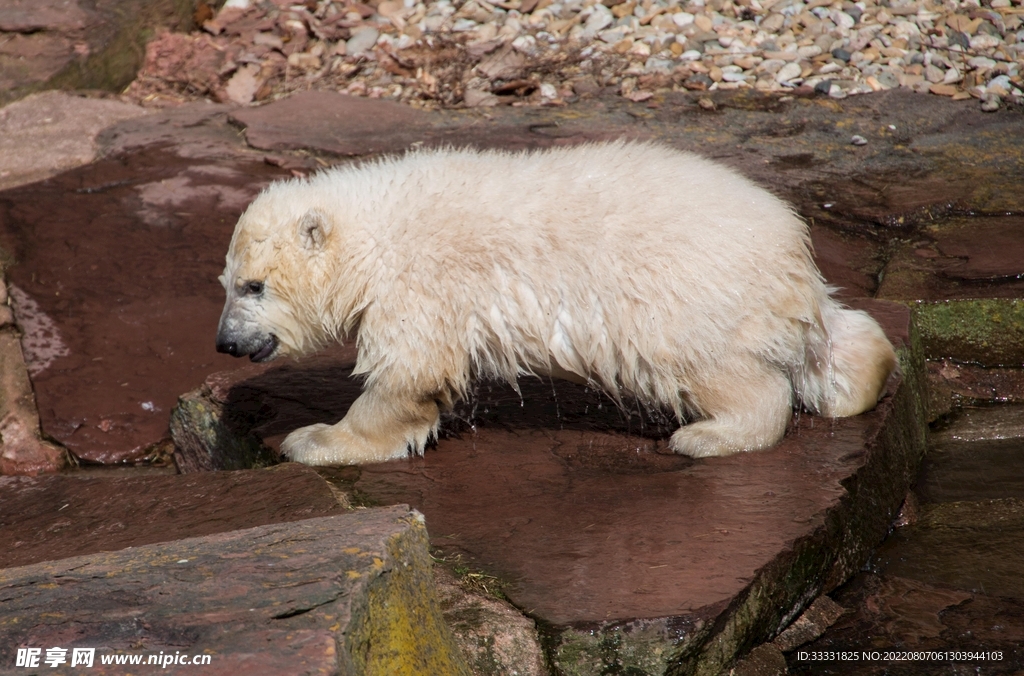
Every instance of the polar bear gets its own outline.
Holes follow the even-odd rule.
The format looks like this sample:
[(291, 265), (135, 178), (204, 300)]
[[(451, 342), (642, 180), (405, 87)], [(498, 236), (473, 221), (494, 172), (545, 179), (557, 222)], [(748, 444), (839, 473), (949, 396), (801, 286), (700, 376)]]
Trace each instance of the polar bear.
[(234, 231), (221, 281), (228, 295), (217, 335), (217, 350), (261, 362), (284, 355), (299, 356), (354, 335), (358, 350), (355, 372), (365, 378), (363, 391), (339, 423), (298, 428), (285, 438), (281, 451), (293, 460), (314, 465), (362, 464), (421, 454), (438, 427), (440, 413), (466, 394), (473, 378), (499, 378), (514, 384), (523, 374), (563, 377), (599, 387), (615, 398), (627, 393), (647, 404), (671, 409), (682, 425), (668, 441), (672, 451), (697, 458), (767, 448), (780, 441), (796, 406), (824, 416), (852, 416), (875, 407), (896, 364), (896, 354), (875, 320), (834, 301), (812, 259), (807, 227), (784, 202), (725, 166), (657, 144), (618, 142), (519, 153), (450, 149), (419, 151), (270, 185), (243, 213)]

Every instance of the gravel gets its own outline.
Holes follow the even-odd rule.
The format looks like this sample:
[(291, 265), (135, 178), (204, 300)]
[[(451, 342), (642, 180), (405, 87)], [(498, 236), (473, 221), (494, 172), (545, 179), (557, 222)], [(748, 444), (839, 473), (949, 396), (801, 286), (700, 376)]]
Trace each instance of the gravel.
[(748, 89), (785, 94), (800, 89), (836, 98), (899, 87), (960, 99), (977, 99), (984, 111), (1024, 102), (1024, 0), (947, 1), (883, 0), (879, 2), (839, 0), (479, 0), (370, 0), (369, 4), (335, 0), (231, 0), (192, 34), (162, 33), (149, 44), (145, 66), (126, 94), (138, 103), (160, 105), (201, 97), (247, 105), (306, 89), (333, 89), (355, 95), (398, 100), (419, 106), (561, 105), (608, 89), (639, 103), (666, 91)]

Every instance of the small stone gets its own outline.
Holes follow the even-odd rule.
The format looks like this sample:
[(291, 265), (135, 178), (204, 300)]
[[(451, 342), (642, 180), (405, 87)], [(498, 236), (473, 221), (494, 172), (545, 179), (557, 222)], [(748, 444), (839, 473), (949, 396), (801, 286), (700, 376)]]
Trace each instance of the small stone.
[(474, 89), (466, 89), (463, 95), (463, 100), (466, 106), (471, 108), (482, 107), (490, 107), (498, 105), (500, 101), (498, 97), (486, 90)]
[(957, 14), (946, 17), (945, 23), (951, 29), (955, 31), (972, 35), (976, 32), (978, 26), (981, 20), (977, 19), (973, 20), (968, 16)]
[(677, 12), (671, 16), (674, 23), (680, 28), (681, 28), (694, 23), (695, 15), (687, 12)]
[(347, 54), (352, 55), (358, 55), (363, 53), (372, 48), (376, 43), (379, 36), (378, 30), (369, 26), (353, 29), (352, 37), (346, 43)]
[(827, 596), (822, 595), (815, 600), (805, 612), (772, 642), (781, 652), (788, 652), (820, 636), (844, 614), (845, 609), (837, 604)]
[(628, 50), (628, 54), (641, 57), (648, 57), (651, 53), (650, 45), (644, 42), (634, 42), (633, 46)]
[(987, 34), (980, 34), (970, 38), (969, 44), (972, 50), (981, 51), (995, 48), (1000, 45), (1001, 41), (999, 37)]
[(868, 141), (866, 138), (860, 135), (855, 135), (851, 137), (851, 144), (856, 146), (860, 146), (867, 145)]
[(829, 15), (833, 23), (841, 29), (845, 29), (847, 30), (852, 28), (856, 22), (852, 16), (847, 13), (842, 11), (834, 10)]
[[(1004, 74), (1005, 75), (1000, 75), (990, 80), (986, 88), (987, 91), (996, 93), (998, 95), (1002, 96), (1009, 92), (1012, 86), (1010, 77)], [(994, 91), (998, 89), (999, 91)]]
[(925, 79), (932, 83), (938, 83), (943, 81), (945, 74), (942, 70), (935, 66), (931, 65), (927, 65), (924, 70), (924, 75)]
[(522, 35), (512, 41), (512, 47), (517, 51), (529, 56), (536, 54), (537, 50), (537, 39), (532, 35), (526, 34), (528, 35)]
[(643, 90), (636, 90), (624, 95), (627, 99), (637, 103), (651, 99), (654, 95), (654, 92)]
[(781, 29), (785, 21), (785, 17), (779, 13), (772, 13), (761, 22), (760, 28), (767, 33), (774, 33)]
[(929, 91), (934, 94), (944, 96), (954, 96), (959, 90), (955, 85), (939, 83), (937, 84), (933, 84), (929, 87)]
[(788, 84), (793, 80), (800, 77), (802, 73), (802, 68), (799, 63), (791, 62), (781, 68), (775, 75), (775, 80), (780, 84)]
[(253, 42), (254, 45), (263, 45), (279, 50), (283, 49), (284, 44), (281, 38), (273, 33), (265, 32), (259, 32), (254, 35)]
[(451, 32), (464, 32), (473, 31), (479, 28), (480, 24), (472, 19), (464, 18), (460, 18), (452, 25)]
[(235, 72), (225, 87), (225, 93), (229, 101), (238, 105), (247, 105), (253, 101), (256, 92), (261, 84), (257, 78), (260, 68), (254, 64), (250, 64)]
[(981, 56), (976, 56), (968, 59), (968, 65), (976, 69), (991, 69), (995, 67), (996, 63), (995, 61), (987, 57)]
[(841, 61), (846, 62), (850, 61), (852, 54), (848, 50), (841, 48), (836, 48), (831, 51), (832, 56), (837, 59)]
[(610, 11), (602, 5), (595, 5), (595, 11), (589, 16), (584, 25), (584, 32), (587, 37), (590, 38), (614, 22), (614, 18)]
[(704, 73), (695, 73), (686, 79), (683, 83), (684, 87), (689, 90), (704, 91), (710, 88), (714, 81)]
[(890, 71), (881, 71), (876, 77), (879, 83), (883, 89), (891, 89), (900, 86), (899, 77)]
[(670, 73), (674, 65), (672, 61), (655, 57), (651, 57), (644, 63), (644, 73)]
[(577, 96), (589, 96), (594, 95), (600, 92), (601, 86), (593, 76), (587, 75), (578, 78), (572, 81), (572, 89)]
[(983, 98), (981, 106), (981, 110), (985, 112), (992, 112), (996, 111), (1000, 108), (1001, 102), (1000, 97), (992, 94), (986, 94)]
[(313, 54), (306, 52), (297, 52), (288, 56), (287, 62), (290, 66), (304, 70), (318, 70), (321, 66), (321, 61), (319, 57)]
[[(634, 40), (630, 37), (625, 37), (612, 45), (612, 51), (618, 54), (625, 54), (632, 48)], [(601, 39), (607, 41), (604, 36), (611, 31), (605, 31), (602, 35)]]

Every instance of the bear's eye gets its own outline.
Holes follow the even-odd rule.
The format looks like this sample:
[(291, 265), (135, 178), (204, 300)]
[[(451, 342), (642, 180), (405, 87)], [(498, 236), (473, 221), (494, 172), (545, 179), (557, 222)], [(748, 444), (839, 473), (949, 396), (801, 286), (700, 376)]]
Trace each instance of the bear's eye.
[(251, 281), (246, 284), (245, 288), (247, 292), (251, 295), (258, 295), (262, 294), (264, 290), (264, 286), (263, 282), (257, 281)]

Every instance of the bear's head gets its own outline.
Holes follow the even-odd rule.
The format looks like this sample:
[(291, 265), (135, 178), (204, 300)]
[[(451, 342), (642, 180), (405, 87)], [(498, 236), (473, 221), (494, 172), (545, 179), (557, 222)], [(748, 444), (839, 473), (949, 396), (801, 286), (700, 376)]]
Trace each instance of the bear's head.
[(303, 184), (296, 182), (273, 185), (250, 205), (237, 224), (226, 259), (226, 267), (219, 279), (226, 292), (226, 303), (219, 323), (216, 346), (218, 351), (237, 357), (248, 356), (255, 362), (267, 361), (283, 355), (300, 355), (318, 348), (336, 333), (329, 319), (331, 284), (328, 262), (334, 228), (332, 217), (323, 207), (312, 206)]

